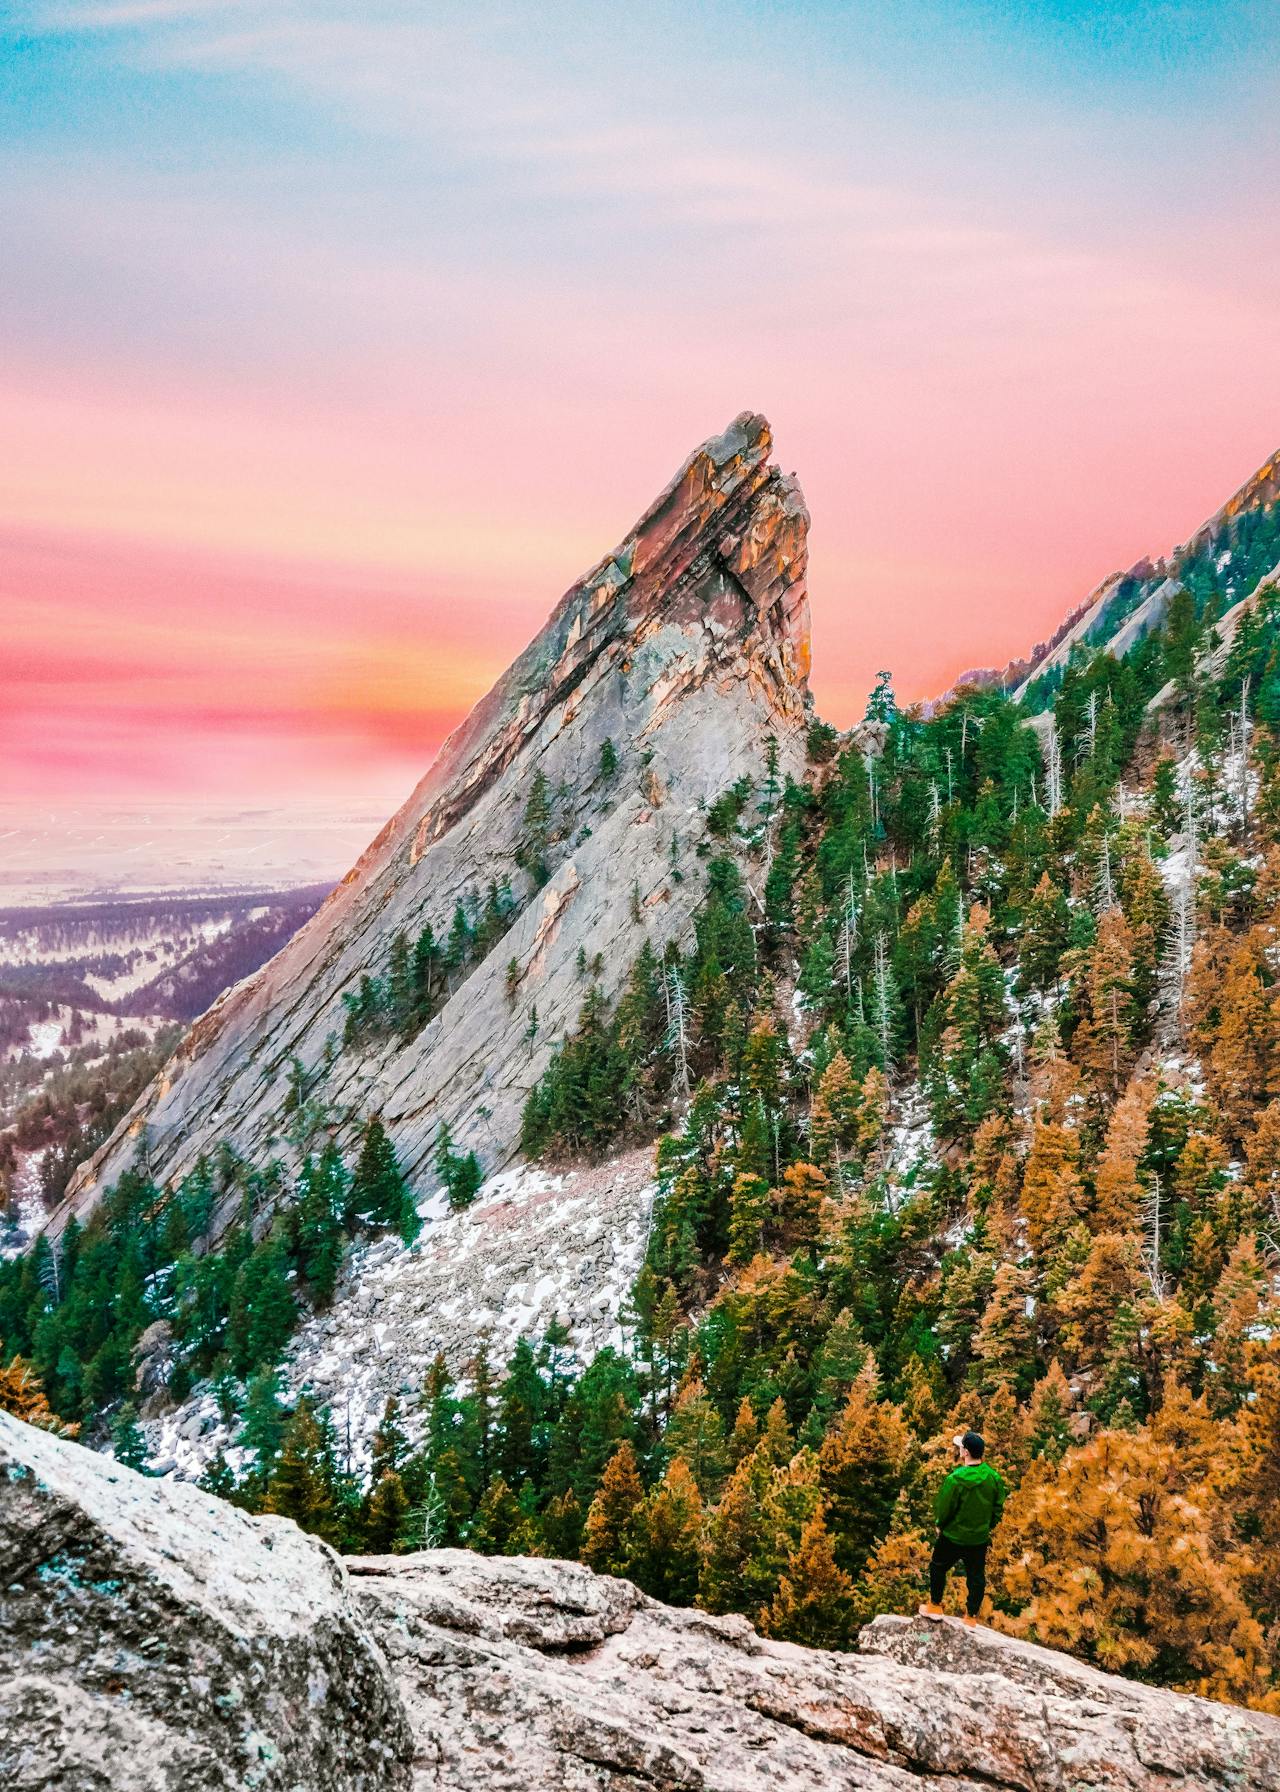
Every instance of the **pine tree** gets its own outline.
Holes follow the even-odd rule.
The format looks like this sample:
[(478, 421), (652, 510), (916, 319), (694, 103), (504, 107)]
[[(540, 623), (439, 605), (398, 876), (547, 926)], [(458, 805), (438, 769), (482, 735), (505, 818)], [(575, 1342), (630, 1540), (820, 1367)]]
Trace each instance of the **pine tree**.
[(302, 1528), (336, 1545), (342, 1538), (342, 1521), (336, 1489), (337, 1472), (331, 1440), (321, 1425), (309, 1400), (303, 1397), (285, 1427), (280, 1452), (270, 1471), (265, 1507), (267, 1511), (293, 1519)]
[(1061, 1327), (1060, 1335), (1064, 1352), (1077, 1365), (1095, 1368), (1104, 1362), (1115, 1347), (1126, 1343), (1125, 1328), (1118, 1323), (1126, 1313), (1132, 1314), (1142, 1297), (1144, 1284), (1138, 1240), (1118, 1234), (1104, 1233), (1089, 1242), (1087, 1259), (1052, 1302), (1053, 1312)]
[(826, 932), (819, 932), (812, 941), (806, 954), (797, 985), (808, 1009), (819, 1010), (828, 1004), (832, 997), (835, 978), (836, 951), (834, 943)]
[(281, 1400), (282, 1383), (278, 1370), (265, 1367), (252, 1376), (247, 1385), (242, 1428), (237, 1440), (239, 1446), (254, 1453), (258, 1473), (264, 1477), (269, 1473), (281, 1446), (288, 1417)]
[(858, 1138), (859, 1090), (853, 1078), (848, 1059), (842, 1050), (837, 1050), (819, 1079), (810, 1113), (811, 1160), (822, 1169), (835, 1172), (838, 1179), (841, 1156)]
[(149, 1454), (145, 1438), (137, 1422), (137, 1411), (135, 1406), (126, 1405), (121, 1410), (113, 1424), (111, 1433), (113, 1454), (116, 1461), (126, 1467), (146, 1474)]
[(1266, 1102), (1279, 1042), (1275, 1004), (1261, 983), (1258, 947), (1252, 937), (1246, 937), (1229, 956), (1217, 994), (1218, 1019), (1207, 1061), (1210, 1083), (1232, 1138), (1242, 1140), (1257, 1110)]
[(1138, 1015), (1134, 992), (1133, 936), (1121, 909), (1112, 907), (1099, 918), (1097, 941), (1085, 958), (1082, 992), (1087, 1007), (1072, 1040), (1072, 1055), (1110, 1097), (1116, 1096), (1122, 1088), (1131, 1065)]
[(467, 1546), (483, 1555), (512, 1555), (526, 1552), (522, 1545), (533, 1541), (527, 1519), (514, 1493), (500, 1475), (489, 1486), (479, 1504), (467, 1536)]
[(669, 1604), (692, 1605), (698, 1590), (702, 1512), (702, 1502), (696, 1478), (682, 1456), (674, 1455), (661, 1482), (649, 1493), (630, 1521), (629, 1572), (645, 1592)]
[(410, 1507), (402, 1477), (392, 1469), (386, 1469), (375, 1479), (363, 1521), (363, 1545), (366, 1552), (373, 1555), (388, 1554), (399, 1548)]
[(783, 1226), (786, 1238), (792, 1248), (798, 1246), (814, 1250), (819, 1233), (822, 1204), (828, 1192), (827, 1178), (820, 1169), (808, 1163), (798, 1162), (788, 1166), (783, 1173), (780, 1195)]
[(351, 1189), (351, 1204), (355, 1212), (375, 1225), (397, 1229), (406, 1243), (411, 1243), (422, 1226), (415, 1205), (398, 1167), (395, 1151), (379, 1117), (375, 1114), (367, 1120), (362, 1137), (362, 1146)]
[(707, 1518), (699, 1583), (698, 1604), (712, 1612), (741, 1611), (755, 1618), (775, 1596), (788, 1551), (773, 1490), (774, 1471), (767, 1448), (761, 1445), (738, 1463), (715, 1510)]
[(1079, 1141), (1076, 1130), (1051, 1119), (1052, 1109), (1045, 1107), (1034, 1123), (1019, 1202), (1033, 1243), (1040, 1250), (1062, 1234), (1086, 1208), (1086, 1196), (1078, 1169)]
[(541, 887), (549, 877), (547, 858), (550, 839), (551, 819), (551, 801), (548, 781), (542, 770), (538, 769), (534, 775), (525, 805), (520, 840), (516, 854), (517, 863), (531, 876), (536, 887)]
[(79, 1434), (79, 1425), (64, 1422), (50, 1407), (39, 1377), (29, 1363), (15, 1354), (6, 1365), (0, 1364), (0, 1409), (35, 1427), (72, 1439)]
[(229, 1464), (224, 1451), (219, 1448), (198, 1479), (197, 1484), (202, 1490), (228, 1502), (235, 1503), (238, 1487), (236, 1476)]
[(854, 1582), (837, 1564), (831, 1538), (820, 1513), (807, 1522), (798, 1546), (788, 1557), (777, 1594), (761, 1619), (766, 1634), (812, 1647), (832, 1649), (845, 1646), (850, 1639), (854, 1608)]
[(584, 1517), (572, 1488), (567, 1488), (548, 1502), (541, 1516), (541, 1526), (543, 1541), (543, 1553), (550, 1558), (560, 1560), (576, 1560), (580, 1555)]
[(623, 1576), (629, 1573), (632, 1556), (636, 1546), (633, 1525), (644, 1498), (634, 1451), (629, 1442), (623, 1442), (610, 1458), (598, 1489), (587, 1514), (581, 1549), (583, 1560), (599, 1572)]
[(922, 1531), (909, 1525), (901, 1500), (895, 1509), (888, 1534), (876, 1544), (854, 1588), (853, 1621), (861, 1627), (882, 1613), (913, 1614), (928, 1591), (924, 1572), (929, 1556), (929, 1540)]
[(414, 946), (410, 966), (410, 978), (414, 1019), (417, 1025), (423, 1025), (434, 1011), (438, 988), (441, 957), (440, 949), (431, 926), (427, 923), (419, 934)]
[(450, 1205), (456, 1212), (470, 1206), (483, 1183), (483, 1173), (474, 1150), (461, 1154), (454, 1150), (451, 1131), (447, 1123), (441, 1127), (436, 1149), (436, 1169), (446, 1189)]
[(709, 1503), (718, 1497), (728, 1468), (728, 1458), (724, 1426), (719, 1411), (707, 1395), (703, 1382), (694, 1377), (687, 1380), (677, 1394), (674, 1410), (662, 1437), (662, 1449), (669, 1463), (680, 1457), (692, 1475), (702, 1500)]
[(400, 929), (393, 938), (388, 959), (387, 988), (387, 1001), (390, 1025), (405, 1033), (411, 1029), (415, 1015), (414, 984), (408, 935)]
[(729, 1238), (727, 1255), (729, 1263), (745, 1265), (763, 1248), (767, 1223), (770, 1211), (770, 1191), (764, 1176), (747, 1172), (735, 1176), (730, 1198)]
[(945, 1136), (971, 1136), (986, 1115), (1006, 1105), (1004, 1074), (1009, 1056), (1002, 1037), (1007, 1025), (1007, 1007), (1003, 971), (988, 939), (989, 917), (985, 909), (975, 904), (963, 932), (960, 966), (940, 1000), (941, 1039), (927, 1078), (935, 1123)]
[(1137, 1227), (1146, 1190), (1146, 1179), (1141, 1168), (1149, 1136), (1149, 1115), (1156, 1091), (1148, 1078), (1133, 1078), (1112, 1113), (1103, 1150), (1094, 1173), (1093, 1223), (1102, 1231), (1127, 1232)]
[(969, 1376), (973, 1386), (986, 1399), (991, 1399), (1002, 1390), (1020, 1398), (1029, 1392), (1035, 1377), (1035, 1329), (1032, 1317), (1032, 1275), (1026, 1267), (1008, 1261), (998, 1266), (973, 1346), (974, 1363)]
[(735, 1468), (747, 1457), (754, 1453), (759, 1442), (759, 1427), (751, 1400), (744, 1395), (738, 1408), (728, 1447), (728, 1458), (730, 1467)]
[(317, 1306), (323, 1308), (331, 1302), (342, 1257), (344, 1242), (343, 1219), (346, 1200), (346, 1175), (335, 1141), (330, 1139), (318, 1164), (309, 1157), (305, 1161), (300, 1178), (297, 1212), (297, 1248), (301, 1268)]
[(1008, 1507), (997, 1536), (994, 1588), (998, 1600), (1017, 1615), (1004, 1619), (1004, 1628), (1049, 1647), (1068, 1649), (1108, 1670), (1234, 1700), (1265, 1696), (1269, 1674), (1261, 1627), (1251, 1613), (1244, 1592), (1247, 1564), (1220, 1496), (1202, 1475), (1193, 1438), (1213, 1423), (1203, 1411), (1176, 1444), (1164, 1441), (1158, 1424), (1125, 1432), (1107, 1431), (1054, 1463), (1034, 1463)]
[(278, 1362), (293, 1333), (297, 1319), (297, 1306), (292, 1290), (287, 1248), (282, 1237), (272, 1237), (258, 1244), (238, 1269), (232, 1291), (228, 1324), (228, 1342), (233, 1366), (240, 1378), (247, 1378), (255, 1369)]
[(401, 1425), (399, 1402), (393, 1394), (387, 1398), (379, 1425), (373, 1436), (371, 1447), (370, 1477), (375, 1487), (385, 1474), (398, 1472), (409, 1453), (409, 1444)]
[(897, 1407), (876, 1398), (875, 1366), (869, 1362), (851, 1389), (842, 1410), (824, 1438), (819, 1451), (821, 1485), (841, 1567), (854, 1576), (859, 1573), (876, 1541), (885, 1533), (911, 1458), (911, 1435)]
[(1028, 1460), (1043, 1456), (1052, 1462), (1060, 1461), (1074, 1439), (1071, 1424), (1072, 1399), (1068, 1382), (1055, 1358), (1042, 1379), (1036, 1383), (1027, 1406), (1023, 1423), (1023, 1453)]
[(517, 1342), (500, 1390), (498, 1417), (499, 1439), (497, 1457), (499, 1471), (511, 1487), (518, 1488), (525, 1482), (540, 1485), (545, 1474), (548, 1443), (548, 1423), (552, 1409), (551, 1392), (541, 1374), (531, 1344), (523, 1338)]
[(767, 1453), (769, 1460), (776, 1466), (783, 1466), (792, 1459), (794, 1446), (783, 1400), (778, 1396), (770, 1406), (761, 1435), (761, 1445)]
[(1046, 870), (1042, 874), (1027, 904), (1023, 920), (1020, 943), (1020, 984), (1023, 990), (1047, 991), (1056, 983), (1062, 957), (1068, 943), (1070, 915), (1065, 896)]

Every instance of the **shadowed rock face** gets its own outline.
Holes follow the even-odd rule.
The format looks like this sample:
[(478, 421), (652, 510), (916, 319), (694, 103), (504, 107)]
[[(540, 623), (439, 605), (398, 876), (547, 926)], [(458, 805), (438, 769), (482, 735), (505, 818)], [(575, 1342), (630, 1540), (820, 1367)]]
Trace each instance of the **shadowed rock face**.
[(860, 1654), (843, 1656), (762, 1640), (743, 1619), (674, 1610), (576, 1564), (486, 1558), (459, 1551), (348, 1561), (349, 1579), (333, 1554), (287, 1521), (251, 1519), (184, 1484), (150, 1481), (0, 1414), (0, 1785), (77, 1791), (254, 1787), (305, 1792), (411, 1787), (417, 1792), (634, 1792), (992, 1792), (1272, 1792), (1280, 1782), (1280, 1721), (1112, 1678), (1050, 1651), (955, 1625), (882, 1617), (864, 1631)]
[[(771, 436), (764, 418), (746, 413), (691, 457), (623, 543), (564, 596), (544, 629), (450, 739), (417, 789), (310, 923), (257, 976), (230, 992), (196, 1024), (173, 1060), (94, 1159), (80, 1170), (50, 1230), (90, 1208), (137, 1152), (144, 1126), (151, 1173), (166, 1181), (183, 1175), (220, 1139), (257, 1164), (288, 1151), (280, 1136), (289, 1059), (320, 1065), (327, 1037), (343, 1033), (343, 998), (365, 974), (384, 975), (396, 932), (447, 931), (456, 902), (509, 878), (521, 909), (510, 929), (417, 1038), (343, 1053), (319, 1087), (348, 1143), (367, 1112), (381, 1111), (407, 1172), (426, 1180), (441, 1123), (492, 1172), (513, 1156), (524, 1098), (583, 1000), (577, 955), (602, 953), (604, 991), (614, 994), (644, 943), (688, 942), (704, 879), (692, 851), (702, 836), (704, 808), (744, 773), (759, 777), (769, 739), (776, 741), (782, 773), (801, 769), (808, 702), (809, 622), (805, 580), (808, 517), (798, 486), (770, 463)], [(538, 771), (561, 798), (549, 882), (537, 893), (515, 863), (528, 794)], [(600, 750), (611, 740), (619, 769), (604, 776)], [(510, 959), (519, 967), (514, 1003), (505, 984)], [(536, 1006), (538, 1030), (532, 1051), (523, 1037)], [(215, 1214), (215, 1236), (233, 1215)]]

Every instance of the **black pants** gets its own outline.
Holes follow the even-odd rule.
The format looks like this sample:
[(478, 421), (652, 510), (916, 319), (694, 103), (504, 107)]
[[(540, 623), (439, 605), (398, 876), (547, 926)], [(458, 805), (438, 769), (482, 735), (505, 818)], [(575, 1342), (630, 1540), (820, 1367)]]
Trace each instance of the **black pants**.
[(954, 1542), (939, 1534), (933, 1552), (930, 1565), (930, 1599), (935, 1606), (942, 1603), (948, 1574), (958, 1564), (963, 1564), (967, 1587), (967, 1611), (969, 1616), (976, 1617), (981, 1609), (986, 1589), (986, 1562), (987, 1544), (965, 1545)]

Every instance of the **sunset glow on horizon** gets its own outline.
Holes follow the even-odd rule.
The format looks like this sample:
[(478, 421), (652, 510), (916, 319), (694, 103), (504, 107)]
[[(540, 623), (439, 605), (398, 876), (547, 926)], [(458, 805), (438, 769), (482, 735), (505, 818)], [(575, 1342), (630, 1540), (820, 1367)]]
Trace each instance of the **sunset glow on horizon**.
[(0, 369), (0, 760), (10, 801), (402, 798), (448, 731), (535, 633), (563, 590), (619, 540), (692, 449), (745, 408), (763, 411), (810, 504), (815, 697), (823, 715), (848, 726), (883, 665), (906, 700), (940, 691), (962, 670), (1022, 654), (1109, 572), (1185, 539), (1280, 443), (1280, 229), (1271, 185), (1280, 33), (1273, 10), (1249, 3), (888, 5), (709, 0), (700, 5), (416, 5), (407, 0), (104, 0), (84, 5), (18, 2), (1, 31), (0, 213), (6, 246)]

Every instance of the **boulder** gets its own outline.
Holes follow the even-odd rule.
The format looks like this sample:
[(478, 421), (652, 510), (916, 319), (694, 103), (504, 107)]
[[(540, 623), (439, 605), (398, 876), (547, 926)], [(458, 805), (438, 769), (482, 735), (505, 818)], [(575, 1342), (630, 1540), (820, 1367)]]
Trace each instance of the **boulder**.
[(156, 1792), (288, 1787), (291, 1792), (389, 1792), (407, 1784), (412, 1742), (400, 1698), (336, 1555), (285, 1519), (250, 1517), (191, 1485), (150, 1479), (0, 1412), (0, 1786), (28, 1792)]
[(744, 1619), (664, 1607), (628, 1585), (572, 1564), (438, 1551), (425, 1556), (357, 1559), (347, 1564), (398, 1680), (418, 1741), (414, 1787), (509, 1792), (649, 1788), (714, 1792), (966, 1792), (1121, 1792), (1273, 1792), (1280, 1783), (1280, 1720), (1108, 1677), (1062, 1655), (956, 1622), (883, 1617), (866, 1627), (858, 1654), (835, 1654), (762, 1639)]

